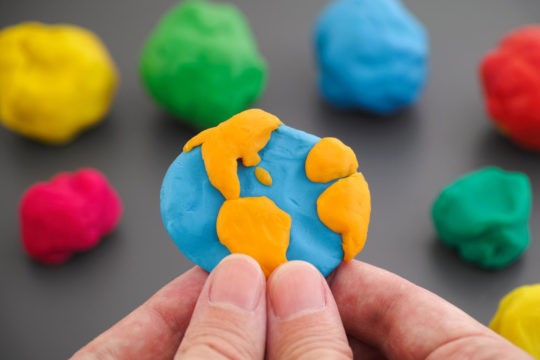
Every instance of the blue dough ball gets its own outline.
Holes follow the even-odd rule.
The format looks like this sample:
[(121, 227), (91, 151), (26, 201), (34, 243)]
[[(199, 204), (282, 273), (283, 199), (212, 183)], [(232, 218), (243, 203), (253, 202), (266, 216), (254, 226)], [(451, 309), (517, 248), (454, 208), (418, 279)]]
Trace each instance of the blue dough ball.
[[(334, 182), (324, 183), (314, 183), (306, 177), (305, 160), (310, 150), (321, 139), (313, 135), (282, 125), (272, 133), (270, 140), (263, 150), (259, 152), (262, 160), (258, 166), (268, 170), (273, 180), (272, 186), (266, 186), (258, 182), (254, 173), (255, 167), (239, 166), (238, 172), (241, 188), (241, 197), (265, 196), (271, 199), (293, 218), (288, 249), (286, 255), (288, 260), (302, 260), (310, 262), (320, 270), (322, 274), (327, 275), (343, 261), (342, 239), (340, 235), (332, 231), (320, 221), (315, 204), (320, 194)], [(189, 259), (210, 272), (230, 251), (219, 241), (216, 229), (216, 219), (221, 206), (225, 200), (221, 193), (210, 183), (199, 146), (190, 151), (181, 153), (169, 168), (163, 182), (161, 192), (161, 212), (164, 224), (173, 241)]]
[(428, 37), (425, 29), (413, 15), (397, 0), (338, 0), (329, 5), (319, 17), (315, 30), (315, 46), (317, 62), (320, 71), (319, 86), (324, 97), (336, 107), (346, 109), (357, 108), (381, 115), (388, 115), (413, 103), (418, 99), (427, 77), (428, 67)]

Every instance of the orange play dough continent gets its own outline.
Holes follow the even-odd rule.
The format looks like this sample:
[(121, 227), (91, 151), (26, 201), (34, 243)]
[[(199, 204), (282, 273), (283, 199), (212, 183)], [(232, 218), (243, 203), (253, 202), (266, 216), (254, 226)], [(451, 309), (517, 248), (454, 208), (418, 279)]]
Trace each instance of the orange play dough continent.
[(244, 166), (256, 166), (261, 160), (258, 154), (267, 144), (273, 131), (278, 128), (281, 122), (276, 116), (259, 109), (250, 109), (242, 112), (213, 128), (208, 129), (200, 133), (187, 142), (183, 149), (184, 152), (188, 152), (195, 147), (202, 144), (202, 156), (210, 183), (221, 192), (226, 199), (237, 199), (240, 195), (240, 184), (237, 172), (237, 160), (241, 159)]
[(321, 194), (317, 200), (317, 210), (319, 218), (322, 222), (333, 231), (342, 235), (342, 245), (344, 253), (343, 261), (347, 261), (352, 260), (362, 249), (366, 241), (371, 208), (370, 195), (368, 185), (361, 173), (357, 173), (346, 178), (340, 179), (329, 187)]
[(287, 261), (286, 254), (290, 238), (290, 232), (292, 221), (290, 216), (278, 207), (273, 201), (266, 197), (247, 197), (225, 201), (218, 214), (216, 226), (219, 240), (233, 253), (240, 253), (248, 255), (258, 261), (267, 277), (278, 265)]
[(305, 162), (305, 169), (307, 178), (313, 182), (323, 183), (348, 176), (354, 174), (358, 168), (358, 162), (352, 149), (344, 144), (338, 139), (330, 137), (326, 137), (317, 142), (309, 152)]
[(261, 167), (257, 167), (255, 170), (255, 175), (258, 181), (262, 184), (266, 186), (271, 186), (272, 184), (272, 178), (269, 172), (265, 169)]

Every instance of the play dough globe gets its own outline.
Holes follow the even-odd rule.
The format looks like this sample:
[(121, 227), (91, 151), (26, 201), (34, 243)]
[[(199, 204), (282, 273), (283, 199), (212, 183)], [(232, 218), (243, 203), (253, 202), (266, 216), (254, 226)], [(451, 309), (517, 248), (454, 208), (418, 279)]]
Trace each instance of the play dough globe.
[(253, 109), (239, 113), (216, 127), (205, 130), (190, 140), (166, 173), (161, 190), (161, 211), (164, 224), (173, 241), (188, 258), (210, 272), (222, 258), (232, 253), (248, 254), (257, 260), (267, 276), (280, 264), (289, 260), (302, 260), (310, 262), (326, 276), (343, 261), (351, 260), (361, 251), (366, 240), (371, 206), (368, 185), (362, 174), (358, 172), (358, 163), (353, 150), (334, 138), (320, 138), (284, 125), (278, 118), (261, 110)]

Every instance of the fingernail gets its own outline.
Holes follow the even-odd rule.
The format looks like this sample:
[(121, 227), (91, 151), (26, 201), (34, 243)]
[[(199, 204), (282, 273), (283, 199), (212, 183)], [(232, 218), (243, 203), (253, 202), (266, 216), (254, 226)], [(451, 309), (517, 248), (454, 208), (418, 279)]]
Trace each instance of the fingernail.
[(305, 262), (289, 262), (278, 268), (270, 277), (269, 296), (271, 305), (275, 314), (278, 318), (285, 319), (293, 317), (308, 312), (312, 312), (321, 310), (326, 306), (325, 291), (323, 283), (324, 279), (317, 269)]
[(260, 299), (262, 290), (264, 287), (264, 281), (262, 272), (258, 264), (252, 259), (246, 256), (240, 255), (231, 255), (223, 260), (214, 270), (210, 279), (209, 302), (220, 305), (231, 305), (241, 309), (251, 311), (255, 309)]

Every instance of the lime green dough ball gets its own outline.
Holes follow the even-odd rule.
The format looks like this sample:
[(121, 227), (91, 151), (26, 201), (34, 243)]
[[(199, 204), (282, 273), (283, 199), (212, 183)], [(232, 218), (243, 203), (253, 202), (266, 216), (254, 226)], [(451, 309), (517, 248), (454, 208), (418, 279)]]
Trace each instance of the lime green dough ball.
[(140, 71), (143, 82), (151, 96), (162, 106), (171, 113), (197, 128), (203, 129), (214, 126), (245, 109), (259, 97), (264, 87), (267, 70), (266, 63), (258, 52), (257, 47), (246, 20), (236, 7), (228, 4), (207, 2), (202, 0), (188, 0), (177, 5), (164, 15), (150, 35), (143, 49), (140, 62)]
[(447, 245), (458, 250), (461, 256), (465, 260), (485, 268), (501, 268), (513, 262), (528, 247), (530, 240), (530, 233), (528, 223), (531, 211), (531, 188), (529, 180), (525, 174), (516, 172), (509, 172), (493, 167), (487, 167), (465, 175), (444, 188), (435, 201), (432, 208), (432, 216), (435, 228), (441, 240)]

